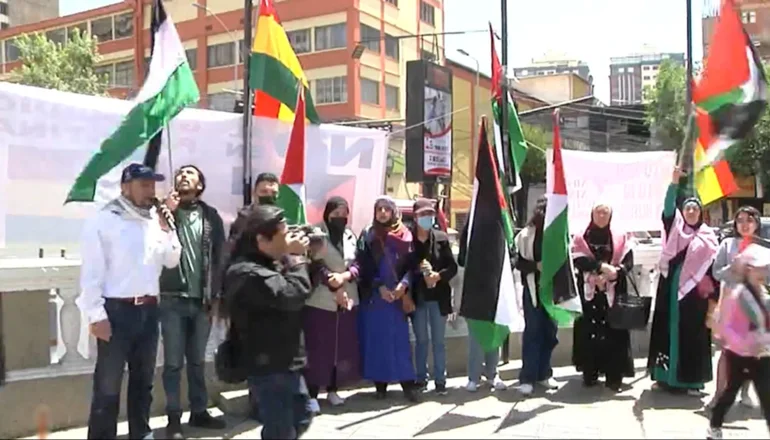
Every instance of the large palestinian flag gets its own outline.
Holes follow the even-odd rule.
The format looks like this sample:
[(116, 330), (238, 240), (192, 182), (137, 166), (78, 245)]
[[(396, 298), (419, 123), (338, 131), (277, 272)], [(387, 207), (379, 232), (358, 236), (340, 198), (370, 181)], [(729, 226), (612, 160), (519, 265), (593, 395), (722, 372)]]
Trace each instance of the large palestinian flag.
[(540, 300), (548, 313), (559, 325), (568, 325), (575, 317), (582, 312), (582, 308), (574, 276), (573, 262), (571, 252), (568, 222), (568, 199), (566, 181), (563, 166), (559, 125), (559, 113), (557, 109), (553, 115), (553, 156), (546, 172), (554, 177), (546, 180), (549, 182), (546, 194), (547, 199), (542, 246), (542, 268), (540, 280)]
[(722, 162), (725, 151), (737, 141), (746, 138), (765, 110), (767, 98), (767, 85), (764, 70), (753, 43), (745, 31), (733, 0), (723, 0), (701, 78), (693, 86), (693, 99), (697, 112), (698, 140), (694, 153), (695, 184), (703, 202), (707, 203), (728, 194), (731, 187), (727, 173), (727, 164)]
[(467, 229), (467, 248), (463, 286), (463, 294), (460, 313), (466, 320), (471, 336), (487, 351), (495, 350), (501, 346), (508, 335), (513, 331), (522, 331), (524, 326), (523, 316), (517, 304), (508, 244), (513, 241), (512, 232), (505, 225), (505, 217), (509, 212), (495, 162), (494, 153), (487, 137), (487, 121), (483, 116), (479, 133), (479, 145), (472, 202)]
[(299, 86), (304, 88), (307, 102), (306, 117), (315, 124), (320, 121), (309, 91), (309, 84), (298, 58), (290, 43), (285, 31), (278, 18), (273, 0), (260, 0), (259, 13), (249, 66), (249, 84), (254, 93), (254, 115), (290, 122), (294, 120), (294, 109)]
[(102, 142), (100, 150), (94, 155), (77, 178), (71, 189), (65, 202), (90, 202), (94, 200), (97, 184), (100, 179), (152, 139), (177, 115), (187, 106), (199, 101), (199, 91), (194, 76), (186, 58), (185, 51), (173, 22), (166, 13), (161, 0), (155, 0), (153, 4), (151, 26), (152, 51), (148, 76), (134, 101), (136, 105), (131, 109), (115, 132)]
[(304, 88), (298, 88), (298, 95), (296, 99), (296, 107), (294, 113), (294, 122), (286, 154), (284, 168), (280, 180), (280, 186), (278, 198), (276, 205), (283, 209), (287, 223), (291, 225), (306, 224), (306, 191), (304, 179), (305, 175), (305, 152), (306, 148), (305, 137), (305, 109)]

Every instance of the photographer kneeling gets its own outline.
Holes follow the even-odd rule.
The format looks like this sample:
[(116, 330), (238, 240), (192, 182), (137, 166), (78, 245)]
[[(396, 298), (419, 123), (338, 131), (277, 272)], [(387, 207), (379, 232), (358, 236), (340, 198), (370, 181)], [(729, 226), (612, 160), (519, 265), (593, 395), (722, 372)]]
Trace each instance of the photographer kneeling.
[(313, 417), (308, 407), (309, 397), (301, 372), (306, 364), (301, 316), (301, 312), (311, 292), (306, 256), (309, 240), (302, 234), (288, 233), (283, 211), (275, 206), (257, 206), (249, 214), (244, 223), (243, 232), (236, 246), (236, 256), (226, 275), (226, 292), (232, 327), (237, 331), (241, 359), (255, 388), (259, 402), (259, 416), (263, 424), (262, 439), (297, 439), (307, 430)]

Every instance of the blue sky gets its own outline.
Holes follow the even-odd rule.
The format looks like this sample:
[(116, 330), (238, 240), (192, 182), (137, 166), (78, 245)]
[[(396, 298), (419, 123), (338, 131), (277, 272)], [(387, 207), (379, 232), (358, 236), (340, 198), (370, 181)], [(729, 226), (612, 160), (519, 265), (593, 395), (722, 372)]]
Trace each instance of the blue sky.
[[(597, 97), (607, 102), (609, 83), (609, 58), (641, 51), (646, 46), (662, 52), (685, 52), (685, 0), (508, 0), (509, 24), (509, 53), (511, 66), (525, 65), (549, 51), (560, 52), (571, 58), (581, 59), (589, 63), (595, 81)], [(500, 33), (500, 0), (444, 0), (446, 12), (445, 31), (457, 31), (486, 29), (489, 20)], [(483, 33), (451, 36), (446, 36), (447, 57), (475, 68), (475, 62), (456, 52), (462, 48), (479, 60), (482, 72), (489, 73), (490, 59), (488, 34)], [(119, 0), (60, 0), (61, 15), (64, 15), (119, 2)], [(708, 3), (716, 0), (693, 0), (694, 60), (700, 60), (702, 45), (700, 19), (704, 2)]]

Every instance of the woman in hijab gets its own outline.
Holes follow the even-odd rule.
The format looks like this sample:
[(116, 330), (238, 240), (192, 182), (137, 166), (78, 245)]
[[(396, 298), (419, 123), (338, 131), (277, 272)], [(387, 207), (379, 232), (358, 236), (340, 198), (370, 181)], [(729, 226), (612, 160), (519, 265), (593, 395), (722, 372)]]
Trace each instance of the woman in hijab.
[(348, 204), (342, 197), (333, 197), (328, 200), (323, 215), (323, 221), (319, 226), (327, 235), (326, 244), (319, 253), (314, 254), (311, 269), (314, 289), (303, 312), (303, 322), (308, 363), (305, 375), (311, 400), (311, 410), (317, 413), (320, 409), (317, 399), (320, 388), (325, 386), (327, 393), (327, 401), (333, 406), (343, 405), (344, 401), (337, 392), (339, 387), (356, 383), (360, 378), (357, 326), (357, 317), (359, 300), (356, 280), (359, 271), (355, 260), (357, 239), (352, 230), (348, 228), (349, 210)]
[[(735, 283), (739, 281), (731, 269), (731, 265), (738, 255), (743, 244), (749, 242), (754, 237), (759, 234), (761, 221), (761, 214), (756, 208), (749, 206), (743, 206), (738, 209), (734, 215), (732, 236), (725, 239), (720, 245), (713, 266), (713, 276), (721, 285), (720, 292), (732, 288)], [(713, 408), (720, 394), (725, 388), (727, 384), (727, 357), (723, 349), (718, 362), (716, 391), (712, 399), (705, 407)], [(741, 387), (741, 405), (753, 408), (754, 404), (749, 393), (749, 382), (745, 381)], [(716, 332), (713, 337), (717, 338)]]
[(715, 297), (716, 285), (711, 273), (712, 267), (718, 248), (718, 240), (713, 230), (703, 223), (702, 206), (697, 198), (687, 198), (678, 209), (676, 203), (678, 182), (683, 173), (676, 167), (665, 199), (663, 216), (664, 238), (660, 264), (660, 273), (651, 333), (647, 366), (656, 388), (664, 387), (670, 390), (687, 390), (688, 394), (699, 395), (706, 383), (712, 379), (711, 333), (706, 321), (710, 298)]
[(389, 382), (400, 382), (406, 398), (414, 403), (419, 399), (415, 384), (416, 377), (412, 357), (407, 316), (415, 310), (415, 305), (407, 289), (411, 280), (411, 269), (409, 265), (409, 256), (412, 249), (412, 233), (403, 225), (398, 208), (391, 198), (382, 196), (375, 203), (373, 224), (362, 238), (357, 259), (360, 265), (359, 288), (361, 299), (359, 335), (364, 379), (374, 381), (376, 388), (376, 398), (385, 399)]
[(515, 240), (518, 256), (515, 267), (520, 271), (523, 287), (523, 298), (525, 326), (522, 338), (522, 366), (519, 376), (520, 387), (519, 391), (526, 396), (533, 394), (535, 384), (541, 385), (547, 389), (559, 388), (552, 378), (551, 358), (553, 350), (558, 343), (557, 334), (557, 325), (545, 309), (539, 299), (539, 288), (542, 253), (542, 239), (547, 198), (543, 196), (537, 200), (533, 214), (525, 228), (520, 231)]
[(577, 370), (582, 372), (584, 385), (591, 386), (596, 384), (600, 375), (604, 374), (606, 379), (605, 386), (616, 392), (621, 390), (623, 377), (634, 377), (633, 359), (630, 346), (630, 334), (628, 330), (611, 328), (608, 321), (608, 313), (616, 298), (629, 294), (629, 286), (628, 277), (633, 268), (633, 253), (630, 240), (625, 235), (611, 230), (612, 208), (605, 203), (597, 203), (592, 210), (590, 223), (583, 235), (575, 236), (572, 249), (575, 268), (578, 272), (577, 285), (584, 313), (575, 321), (573, 335), (573, 362)]

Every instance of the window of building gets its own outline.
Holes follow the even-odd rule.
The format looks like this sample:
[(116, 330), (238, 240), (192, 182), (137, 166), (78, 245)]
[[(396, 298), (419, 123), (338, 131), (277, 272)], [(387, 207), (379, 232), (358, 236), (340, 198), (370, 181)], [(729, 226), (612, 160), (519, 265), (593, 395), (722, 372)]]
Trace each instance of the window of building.
[(0, 14), (8, 16), (8, 4), (6, 3), (0, 3)]
[(420, 5), (420, 20), (432, 26), (435, 26), (435, 8), (431, 5), (421, 0)]
[(208, 46), (207, 49), (208, 60), (207, 67), (210, 68), (234, 65), (236, 57), (235, 50), (236, 47), (234, 43), (224, 43)]
[(134, 65), (133, 61), (126, 61), (124, 62), (120, 62), (115, 64), (115, 68), (114, 81), (113, 85), (117, 87), (132, 87), (134, 82)]
[(399, 60), (400, 50), (400, 40), (397, 38), (387, 34), (385, 36), (385, 55), (396, 60)]
[(208, 108), (212, 110), (231, 112), (234, 110), (236, 98), (234, 94), (224, 92), (220, 93), (208, 94)]
[(424, 60), (431, 62), (436, 62), (436, 57), (434, 53), (423, 49), (422, 51), (421, 49), (421, 58)]
[(756, 12), (754, 11), (745, 11), (741, 13), (743, 23), (755, 23), (756, 21)]
[(6, 63), (15, 61), (19, 59), (20, 55), (18, 48), (12, 40), (8, 40), (4, 42), (5, 46), (5, 61)]
[(98, 42), (112, 41), (113, 37), (113, 23), (112, 16), (93, 20), (91, 23), (91, 33), (96, 37)]
[(400, 90), (398, 86), (385, 85), (386, 108), (390, 110), (400, 110)]
[(385, 2), (393, 5), (397, 7), (398, 5), (398, 0), (384, 0)]
[(53, 42), (63, 44), (66, 42), (66, 32), (65, 28), (59, 28), (48, 31), (45, 35), (47, 39)]
[(67, 36), (69, 39), (73, 38), (76, 33), (79, 33), (82, 37), (82, 35), (86, 35), (88, 32), (88, 24), (85, 22), (74, 25), (67, 28)]
[(529, 73), (527, 69), (523, 69), (519, 71), (517, 76), (521, 76), (523, 77), (528, 76)]
[(346, 35), (346, 24), (343, 23), (333, 25), (316, 27), (315, 30), (315, 50), (317, 51), (343, 48), (347, 46)]
[(627, 70), (628, 73), (634, 73), (634, 67), (628, 67)]
[(10, 27), (9, 23), (5, 22), (1, 22), (0, 25), (0, 29), (8, 29)]
[(625, 68), (622, 67), (618, 69), (618, 72), (621, 73), (625, 73)]
[(98, 66), (94, 67), (94, 73), (101, 78), (105, 78), (108, 85), (113, 85), (114, 64), (106, 65)]
[(133, 34), (133, 13), (131, 12), (126, 13), (114, 16), (114, 39), (121, 39), (131, 37)]
[(186, 49), (185, 52), (186, 57), (189, 65), (192, 70), (196, 70), (197, 68), (197, 48), (192, 48), (190, 49)]
[(361, 102), (369, 104), (379, 105), (380, 102), (379, 97), (379, 82), (371, 80), (364, 78), (360, 78), (361, 94)]
[(648, 75), (645, 75), (643, 78), (644, 81), (648, 81), (652, 78)]
[(646, 65), (642, 67), (642, 70), (646, 71), (651, 69), (651, 66), (647, 65)]
[(380, 47), (381, 37), (380, 30), (364, 24), (360, 24), (360, 40), (362, 45), (367, 49), (374, 52), (379, 53), (380, 51)]
[(345, 75), (340, 77), (326, 78), (319, 79), (315, 81), (315, 104), (326, 104), (347, 102), (347, 83)]
[(295, 53), (299, 54), (311, 52), (311, 29), (307, 28), (309, 29), (304, 29), (292, 31), (287, 31), (287, 36), (291, 45), (295, 52)]
[(658, 70), (659, 68), (659, 66), (657, 65), (655, 65), (651, 68), (654, 70)]

